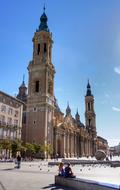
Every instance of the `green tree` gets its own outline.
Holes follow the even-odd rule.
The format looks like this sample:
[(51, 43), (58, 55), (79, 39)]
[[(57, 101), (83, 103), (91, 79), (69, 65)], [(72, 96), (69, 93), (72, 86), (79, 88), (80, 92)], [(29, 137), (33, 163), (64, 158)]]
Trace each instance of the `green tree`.
[(2, 140), (1, 145), (2, 143), (2, 150), (3, 148), (6, 152), (6, 156), (7, 155), (9, 154), (9, 158), (10, 157), (11, 143), (11, 141), (7, 139), (3, 139), (5, 140)]
[(0, 144), (0, 152), (3, 148), (1, 142)]
[(3, 148), (2, 144), (0, 142), (0, 153)]
[(25, 146), (26, 148), (26, 152), (27, 156), (33, 156), (35, 153), (35, 148), (33, 144), (28, 143), (27, 142)]
[(38, 153), (41, 153), (41, 145), (39, 144), (34, 144), (36, 143), (33, 144), (36, 155)]
[(42, 146), (42, 149), (45, 155), (46, 152), (46, 157), (48, 158), (52, 156), (53, 152), (53, 146), (51, 144), (47, 144)]
[(21, 151), (22, 145), (21, 146), (21, 141), (20, 140), (16, 140), (12, 142), (11, 146), (12, 152), (12, 156), (15, 157), (16, 157), (16, 155), (17, 151)]

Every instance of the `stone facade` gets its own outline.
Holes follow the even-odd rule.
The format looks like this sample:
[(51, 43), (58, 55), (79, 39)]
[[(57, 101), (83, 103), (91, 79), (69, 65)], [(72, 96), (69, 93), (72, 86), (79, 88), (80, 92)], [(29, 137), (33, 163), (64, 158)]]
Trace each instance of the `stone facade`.
[(51, 60), (52, 40), (52, 34), (48, 31), (47, 24), (47, 18), (44, 11), (44, 13), (41, 17), (41, 24), (38, 29), (35, 33), (33, 39), (33, 60), (29, 63), (28, 67), (29, 75), (28, 94), (27, 103), (26, 124), (26, 141), (32, 143), (42, 144), (45, 146), (49, 144), (53, 144), (53, 125), (54, 103), (54, 76), (55, 70)]
[[(80, 120), (80, 116), (78, 110), (74, 119), (71, 114), (71, 110), (68, 103), (65, 116), (61, 111), (54, 96), (54, 79), (55, 69), (52, 63), (52, 43), (53, 45), (52, 35), (49, 30), (47, 23), (47, 17), (44, 11), (40, 19), (40, 24), (38, 29), (35, 33), (33, 39), (33, 58), (30, 62), (28, 66), (29, 77), (28, 90), (27, 103), (23, 100), (26, 104), (26, 118), (24, 126), (23, 135), (23, 139), (25, 142), (41, 144), (46, 145), (52, 145), (53, 149), (53, 154), (50, 156), (69, 157), (94, 156), (97, 149), (97, 143), (96, 120), (96, 115), (94, 109), (94, 97), (91, 92), (91, 88), (89, 80), (87, 86), (87, 90), (85, 98), (85, 126)], [(25, 95), (25, 89), (21, 92)], [(46, 157), (46, 151), (43, 156)], [(19, 94), (18, 98), (22, 98)]]
[[(68, 105), (66, 110), (66, 114), (64, 117), (64, 114), (60, 112), (57, 106), (54, 112), (54, 125), (53, 123), (54, 129), (53, 133), (54, 145), (54, 155), (58, 155), (57, 154), (61, 157), (76, 157), (89, 156), (93, 156), (95, 153), (97, 148), (96, 139), (97, 139), (96, 132), (96, 125), (92, 125), (92, 123), (91, 121), (91, 125), (87, 125), (87, 127), (80, 121), (80, 117), (78, 111), (77, 112), (75, 118), (72, 117), (71, 112), (69, 105)], [(95, 124), (95, 118), (92, 118), (93, 123)], [(86, 123), (88, 119), (88, 118), (87, 114), (86, 117)], [(88, 128), (86, 128), (89, 126), (89, 131)], [(90, 128), (91, 126), (91, 130)]]

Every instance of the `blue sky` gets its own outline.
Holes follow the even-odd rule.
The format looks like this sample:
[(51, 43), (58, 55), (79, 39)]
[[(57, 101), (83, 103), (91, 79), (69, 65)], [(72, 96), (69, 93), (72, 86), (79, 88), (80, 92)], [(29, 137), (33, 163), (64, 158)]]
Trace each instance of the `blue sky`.
[[(84, 98), (86, 91), (87, 80), (89, 77), (95, 100), (96, 123), (98, 135), (108, 139), (109, 145), (114, 145), (120, 143), (120, 84), (120, 7), (120, 0), (78, 0), (74, 1), (64, 0), (57, 1), (53, 0), (46, 0), (46, 13), (48, 17), (48, 25), (50, 30), (53, 34), (54, 45), (53, 46), (53, 55), (52, 59), (56, 69), (55, 82), (55, 94), (58, 100), (59, 106), (64, 113), (65, 111), (68, 100), (74, 117), (77, 107), (80, 113), (81, 120), (84, 124), (84, 120), (85, 105)], [(23, 0), (19, 1), (15, 0), (0, 0), (0, 70), (1, 68), (0, 77), (0, 90), (5, 92), (14, 96), (18, 92), (18, 88), (22, 81), (23, 74), (25, 74), (25, 80), (27, 85), (28, 79), (27, 65), (32, 58), (32, 38), (36, 29), (38, 28), (40, 17), (43, 11), (44, 0)]]

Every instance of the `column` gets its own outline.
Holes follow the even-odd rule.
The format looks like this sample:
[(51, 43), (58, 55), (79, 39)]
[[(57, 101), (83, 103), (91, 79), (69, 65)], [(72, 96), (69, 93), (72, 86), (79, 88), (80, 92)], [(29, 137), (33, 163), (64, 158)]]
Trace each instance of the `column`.
[(88, 156), (90, 156), (90, 140), (88, 140)]
[(84, 156), (86, 156), (86, 139), (84, 139)]
[(70, 135), (68, 130), (68, 132), (67, 144), (67, 148), (68, 154), (67, 155), (69, 159), (70, 155), (70, 149), (69, 146), (70, 148), (69, 142), (70, 144)]
[(64, 145), (63, 150), (64, 148), (64, 159), (66, 156), (66, 136), (64, 132), (63, 137), (63, 141)]
[(77, 135), (76, 133), (76, 138), (77, 146), (77, 150), (76, 148), (77, 154), (76, 152), (77, 155), (75, 156), (80, 157), (80, 152), (81, 148), (80, 145), (81, 147), (79, 132)]
[(72, 132), (71, 137), (71, 157), (74, 157), (74, 134)]
[(82, 144), (81, 137), (78, 133), (77, 139), (78, 137), (78, 157), (81, 157), (82, 155)]
[(74, 157), (78, 156), (77, 155), (77, 148), (76, 137), (76, 133), (74, 133)]
[(83, 157), (85, 153), (84, 152), (84, 140), (82, 136), (81, 142), (81, 146), (82, 152), (81, 150), (82, 154), (82, 158)]
[(71, 158), (71, 133), (69, 133), (69, 155)]
[(68, 132), (66, 132), (65, 136), (66, 136), (65, 140), (66, 142), (65, 151), (66, 153), (66, 157), (68, 157)]
[(60, 138), (61, 150), (61, 155), (59, 156), (64, 157), (64, 134), (65, 133), (61, 134)]
[(85, 149), (86, 147), (85, 154), (87, 158), (88, 155), (88, 141), (86, 137), (85, 144)]
[(56, 129), (55, 134), (55, 158), (58, 153), (58, 131)]

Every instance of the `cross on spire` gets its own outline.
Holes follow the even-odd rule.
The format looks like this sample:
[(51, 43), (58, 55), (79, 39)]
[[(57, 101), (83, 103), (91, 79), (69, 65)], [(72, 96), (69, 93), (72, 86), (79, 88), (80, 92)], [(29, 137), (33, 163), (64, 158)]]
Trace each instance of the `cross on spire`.
[(23, 83), (25, 80), (25, 74), (23, 74)]
[(43, 11), (45, 14), (46, 7), (45, 6), (45, 2), (44, 4)]

